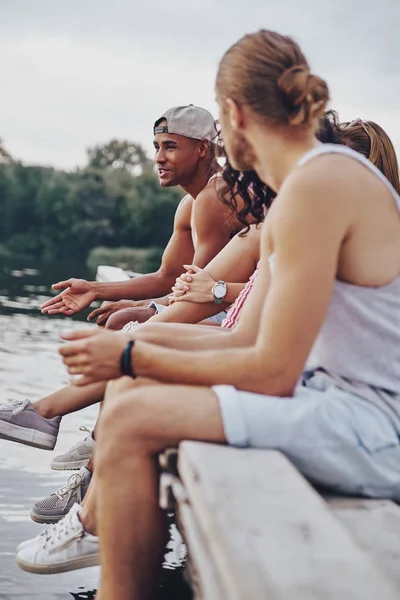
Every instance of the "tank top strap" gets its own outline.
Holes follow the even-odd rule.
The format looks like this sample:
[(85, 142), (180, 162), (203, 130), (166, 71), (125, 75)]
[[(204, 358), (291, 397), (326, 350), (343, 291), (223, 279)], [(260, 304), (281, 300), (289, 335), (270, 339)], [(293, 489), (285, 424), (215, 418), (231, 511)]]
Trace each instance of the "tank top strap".
[(366, 157), (346, 146), (337, 144), (321, 144), (321, 145), (304, 154), (298, 163), (298, 166), (302, 166), (319, 155), (328, 154), (342, 154), (357, 161), (363, 165), (374, 174), (375, 174), (382, 183), (388, 188), (392, 195), (400, 213), (400, 197), (399, 195), (392, 185), (378, 168), (370, 161)]

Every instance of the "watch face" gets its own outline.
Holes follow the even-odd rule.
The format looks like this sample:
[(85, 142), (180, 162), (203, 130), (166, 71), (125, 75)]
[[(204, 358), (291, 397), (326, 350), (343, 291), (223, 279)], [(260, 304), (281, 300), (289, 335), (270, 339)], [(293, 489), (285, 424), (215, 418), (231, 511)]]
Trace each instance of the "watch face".
[(215, 297), (219, 299), (223, 298), (226, 294), (226, 290), (224, 285), (218, 284), (214, 287), (214, 291), (213, 292)]

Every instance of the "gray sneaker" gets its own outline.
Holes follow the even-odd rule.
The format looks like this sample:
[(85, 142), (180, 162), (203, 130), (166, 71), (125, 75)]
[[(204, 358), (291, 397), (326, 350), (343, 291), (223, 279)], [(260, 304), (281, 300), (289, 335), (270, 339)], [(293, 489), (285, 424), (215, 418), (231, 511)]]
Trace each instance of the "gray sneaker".
[(66, 515), (75, 503), (80, 505), (87, 491), (92, 475), (85, 467), (82, 467), (79, 472), (71, 475), (67, 480), (67, 484), (46, 498), (35, 503), (32, 508), (30, 514), (32, 520), (36, 522), (49, 524), (57, 522)]
[(84, 466), (86, 466), (93, 453), (95, 442), (89, 430), (85, 427), (80, 427), (80, 431), (85, 431), (89, 433), (89, 435), (69, 449), (67, 452), (54, 458), (51, 463), (51, 469), (56, 470), (77, 470)]
[(11, 404), (0, 406), (0, 438), (43, 449), (49, 450), (53, 450), (56, 443), (58, 434), (61, 417), (57, 417), (50, 419), (46, 419), (38, 414), (29, 400), (15, 402)]

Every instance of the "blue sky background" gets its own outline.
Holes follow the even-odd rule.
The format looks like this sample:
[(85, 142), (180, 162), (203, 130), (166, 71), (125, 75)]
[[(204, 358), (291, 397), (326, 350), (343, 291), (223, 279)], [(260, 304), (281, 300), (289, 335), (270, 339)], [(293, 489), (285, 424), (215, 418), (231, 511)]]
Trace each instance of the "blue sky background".
[(331, 89), (332, 107), (338, 109), (343, 121), (359, 117), (376, 121), (388, 131), (400, 155), (400, 0), (219, 0), (142, 0), (141, 4), (130, 0), (0, 0), (0, 136), (13, 156), (29, 163), (51, 165), (69, 169), (85, 163), (85, 147), (117, 137), (140, 141), (151, 151), (152, 123), (166, 109), (173, 105), (193, 103), (203, 106), (216, 113), (214, 98), (214, 80), (218, 61), (228, 46), (244, 34), (264, 27), (294, 36), (304, 49), (314, 72), (326, 79)]

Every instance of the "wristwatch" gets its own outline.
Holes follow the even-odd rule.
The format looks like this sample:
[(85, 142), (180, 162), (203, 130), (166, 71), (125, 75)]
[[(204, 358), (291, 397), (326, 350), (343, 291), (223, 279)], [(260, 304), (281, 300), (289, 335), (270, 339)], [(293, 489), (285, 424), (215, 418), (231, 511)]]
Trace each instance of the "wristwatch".
[(213, 298), (215, 303), (218, 304), (222, 303), (222, 302), (225, 297), (227, 293), (227, 286), (225, 282), (221, 280), (217, 282), (216, 282), (212, 289)]

